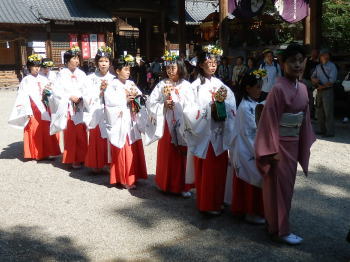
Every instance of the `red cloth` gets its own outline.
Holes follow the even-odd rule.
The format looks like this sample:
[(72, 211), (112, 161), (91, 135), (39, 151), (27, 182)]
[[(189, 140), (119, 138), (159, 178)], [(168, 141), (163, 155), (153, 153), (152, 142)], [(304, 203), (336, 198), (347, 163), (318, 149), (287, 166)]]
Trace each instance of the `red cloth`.
[(86, 125), (82, 124), (75, 125), (73, 121), (69, 117), (67, 123), (67, 127), (64, 131), (64, 152), (63, 156), (62, 163), (66, 163), (70, 164), (77, 163), (82, 163), (84, 162), (87, 150), (87, 138)]
[(246, 215), (244, 214), (252, 215), (256, 215), (264, 217), (263, 197), (262, 193), (262, 189), (252, 185), (242, 180), (235, 175), (233, 177), (233, 189), (232, 204), (231, 208), (232, 212), (236, 215)]
[(165, 125), (163, 137), (159, 140), (158, 144), (157, 153), (157, 161), (155, 181), (157, 185), (162, 191), (174, 193), (179, 193), (190, 190), (194, 185), (185, 185), (186, 159), (187, 147), (183, 146), (176, 146), (171, 143), (171, 137), (167, 123)]
[(225, 187), (227, 170), (228, 160), (228, 153), (227, 151), (216, 157), (212, 145), (210, 144), (207, 152), (206, 159), (201, 159), (194, 156), (195, 177), (196, 195), (197, 208), (201, 211), (220, 211), (224, 200)]
[(147, 179), (147, 171), (142, 140), (139, 140), (130, 145), (128, 137), (127, 138), (124, 147), (120, 149), (112, 145), (111, 144), (112, 161), (110, 171), (110, 184), (115, 184), (119, 183), (123, 185), (131, 186), (135, 184), (138, 179)]
[(50, 125), (50, 121), (45, 121), (41, 119), (41, 113), (33, 101), (31, 101), (31, 105), (33, 114), (24, 130), (24, 158), (34, 159), (38, 160), (46, 158), (50, 156), (56, 156), (61, 154), (61, 151), (59, 147), (59, 134), (50, 136), (49, 131)]
[(89, 142), (86, 156), (85, 161), (85, 166), (91, 168), (102, 168), (106, 165), (108, 164), (107, 147), (107, 139), (101, 137), (100, 129), (98, 125), (96, 128), (89, 130)]

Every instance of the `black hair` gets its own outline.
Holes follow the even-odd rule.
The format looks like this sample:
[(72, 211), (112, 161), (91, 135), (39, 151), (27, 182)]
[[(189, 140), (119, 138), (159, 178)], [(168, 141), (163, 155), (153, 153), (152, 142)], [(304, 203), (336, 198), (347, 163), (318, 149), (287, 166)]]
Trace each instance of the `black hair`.
[(70, 50), (69, 50), (65, 52), (64, 55), (64, 63), (67, 64), (68, 64), (68, 63), (71, 59), (71, 58), (75, 57), (79, 57), (80, 59), (80, 52), (73, 52)]
[(304, 47), (298, 44), (294, 43), (293, 43), (289, 45), (288, 46), (282, 53), (282, 62), (286, 62), (286, 60), (290, 57), (294, 56), (300, 53), (305, 58), (306, 55)]
[(257, 78), (254, 74), (250, 73), (251, 74), (245, 74), (242, 78), (239, 87), (240, 90), (239, 91), (241, 95), (242, 98), (243, 96), (246, 100), (249, 96), (249, 95), (246, 88), (248, 86), (252, 87), (259, 83), (260, 79)]
[(41, 61), (31, 61), (27, 60), (26, 65), (29, 70), (31, 68), (29, 67), (40, 66), (41, 66)]
[(248, 61), (251, 60), (253, 63), (253, 68), (256, 64), (256, 61), (254, 57), (248, 57), (247, 59), (247, 63), (248, 65)]
[(110, 63), (112, 59), (112, 54), (108, 52), (97, 52), (96, 56), (95, 57), (95, 63), (97, 66), (100, 59), (100, 58), (104, 57), (102, 58), (107, 58), (109, 61)]
[(203, 70), (200, 65), (204, 63), (208, 58), (214, 58), (216, 59), (215, 55), (209, 53), (204, 51), (203, 51), (198, 55), (197, 62), (197, 68), (198, 76), (200, 80), (200, 83), (203, 84), (205, 83), (205, 74)]
[[(178, 69), (177, 73), (179, 78), (179, 81), (181, 81), (187, 77), (187, 71), (185, 63), (183, 59), (177, 59), (175, 62), (177, 66), (177, 71)], [(166, 71), (165, 69), (165, 74), (167, 75)], [(166, 65), (164, 68), (166, 69)], [(171, 66), (170, 64), (169, 66)]]
[(115, 58), (112, 63), (113, 67), (116, 72), (116, 70), (120, 70), (124, 67), (128, 67), (127, 66), (133, 67), (135, 64), (135, 62), (127, 62), (124, 60), (124, 56), (120, 56), (119, 58)]

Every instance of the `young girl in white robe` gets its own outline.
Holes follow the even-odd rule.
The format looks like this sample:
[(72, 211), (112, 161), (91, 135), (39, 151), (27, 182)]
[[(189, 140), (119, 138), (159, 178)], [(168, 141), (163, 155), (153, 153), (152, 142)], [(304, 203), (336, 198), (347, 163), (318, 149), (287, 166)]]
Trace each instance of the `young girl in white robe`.
[(95, 62), (98, 70), (96, 72), (89, 75), (85, 84), (83, 99), (87, 117), (85, 117), (85, 122), (89, 130), (89, 140), (87, 152), (84, 165), (90, 168), (96, 173), (101, 171), (104, 166), (108, 164), (107, 134), (104, 109), (105, 104), (104, 99), (104, 92), (107, 86), (111, 85), (113, 80), (115, 77), (109, 71), (112, 56), (111, 49), (112, 48), (106, 47), (99, 48), (95, 58)]
[(51, 118), (47, 107), (43, 102), (43, 93), (46, 88), (49, 88), (49, 81), (44, 77), (39, 74), (41, 62), (41, 57), (37, 55), (32, 55), (28, 57), (27, 66), (30, 72), (30, 74), (23, 78), (18, 89), (18, 93), (14, 107), (8, 122), (13, 127), (24, 129), (24, 158), (29, 159), (34, 159), (38, 160), (45, 159), (51, 156), (56, 156), (61, 154), (58, 137), (55, 135), (50, 136), (49, 132), (50, 122)]
[(47, 78), (49, 82), (50, 86), (52, 86), (54, 82), (55, 82), (57, 77), (57, 73), (51, 70), (54, 65), (53, 61), (49, 58), (44, 58), (42, 61), (40, 72), (39, 74)]
[(258, 73), (262, 70), (257, 70), (249, 74), (245, 75), (241, 82), (241, 91), (243, 98), (238, 108), (235, 123), (235, 136), (233, 144), (232, 160), (234, 164), (235, 172), (233, 172), (233, 192), (231, 209), (234, 215), (244, 215), (247, 222), (257, 224), (265, 224), (263, 207), (262, 190), (262, 177), (256, 166), (254, 143), (257, 129), (256, 116), (256, 109), (261, 92), (262, 79), (264, 72)]
[(183, 109), (188, 100), (189, 92), (191, 96), (192, 90), (189, 82), (184, 79), (186, 72), (184, 62), (176, 56), (166, 53), (164, 57), (165, 62), (166, 72), (168, 77), (158, 83), (152, 92), (148, 100), (148, 106), (150, 125), (153, 125), (154, 134), (148, 139), (149, 143), (159, 139), (157, 151), (157, 160), (155, 181), (158, 188), (163, 191), (177, 194), (181, 194), (186, 198), (191, 196), (190, 190), (193, 186), (185, 183), (187, 150), (187, 145), (181, 133), (183, 122)]
[(64, 61), (67, 66), (60, 71), (54, 84), (52, 92), (53, 94), (50, 101), (51, 107), (55, 109), (52, 115), (52, 119), (50, 129), (51, 134), (54, 134), (64, 130), (64, 150), (62, 163), (71, 164), (73, 168), (80, 168), (85, 160), (87, 149), (87, 136), (86, 127), (83, 121), (84, 113), (83, 111), (84, 107), (83, 102), (84, 84), (86, 80), (86, 74), (78, 68), (79, 63), (80, 51), (79, 47), (74, 47), (64, 53)]
[(194, 155), (195, 179), (197, 206), (199, 210), (214, 215), (220, 214), (223, 207), (224, 196), (228, 159), (228, 149), (232, 143), (234, 124), (234, 119), (236, 108), (235, 98), (231, 90), (218, 79), (214, 75), (217, 68), (217, 55), (223, 52), (216, 47), (208, 46), (198, 57), (198, 61), (197, 65), (199, 76), (191, 85), (194, 93), (196, 107), (185, 108), (184, 112), (185, 128), (184, 133), (189, 150)]
[(114, 61), (113, 65), (117, 74), (117, 78), (113, 81), (111, 85), (108, 85), (104, 93), (106, 116), (106, 121), (108, 138), (111, 144), (111, 157), (110, 180), (110, 184), (121, 184), (124, 188), (129, 189), (136, 188), (135, 184), (138, 179), (147, 179), (147, 172), (141, 134), (144, 130), (147, 119), (145, 112), (144, 103), (141, 91), (137, 87), (133, 81), (129, 80), (130, 74), (130, 68), (134, 63), (134, 58), (129, 54)]

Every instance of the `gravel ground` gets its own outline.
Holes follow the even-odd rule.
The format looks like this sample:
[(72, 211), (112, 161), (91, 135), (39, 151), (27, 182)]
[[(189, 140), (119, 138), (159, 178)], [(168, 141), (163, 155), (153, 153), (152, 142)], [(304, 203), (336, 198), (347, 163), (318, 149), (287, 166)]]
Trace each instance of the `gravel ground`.
[(217, 218), (207, 218), (196, 212), (194, 199), (185, 200), (177, 196), (163, 194), (156, 189), (153, 182), (156, 156), (156, 144), (145, 148), (149, 175), (149, 180), (139, 182), (137, 189), (130, 191), (108, 186), (108, 174), (94, 175), (85, 169), (76, 171), (63, 166), (59, 160), (51, 161), (24, 161), (22, 157), (22, 131), (13, 129), (7, 125), (7, 120), (17, 92), (9, 91), (0, 91), (1, 148), (0, 159), (0, 261), (148, 261), (350, 261), (350, 244), (345, 241), (345, 236), (350, 227), (350, 125), (337, 124), (337, 137), (330, 139), (320, 139), (313, 145), (309, 178), (298, 175), (291, 217), (293, 231), (303, 236), (305, 241), (301, 246), (293, 247), (272, 243), (263, 227), (248, 225), (241, 220), (231, 216), (229, 210)]

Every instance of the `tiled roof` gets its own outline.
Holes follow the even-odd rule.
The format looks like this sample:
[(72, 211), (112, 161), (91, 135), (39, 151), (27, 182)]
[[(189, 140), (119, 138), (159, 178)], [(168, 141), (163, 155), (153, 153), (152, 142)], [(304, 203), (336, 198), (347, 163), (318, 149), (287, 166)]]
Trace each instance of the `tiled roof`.
[(37, 12), (35, 7), (29, 5), (24, 1), (26, 0), (1, 0), (0, 9), (0, 23), (5, 23), (28, 24), (43, 24), (48, 23), (40, 18), (38, 12)]
[(83, 0), (1, 0), (0, 9), (0, 23), (32, 24), (40, 24), (47, 23), (51, 20), (56, 21), (70, 21), (93, 22), (113, 22), (112, 16), (102, 9), (95, 6), (91, 5), (89, 1)]
[[(193, 25), (200, 24), (202, 20), (203, 20), (210, 14), (216, 11), (217, 10), (218, 12), (218, 0), (217, 1), (213, 0), (212, 1), (206, 0), (186, 0), (185, 3), (185, 18), (186, 24), (191, 25)], [(168, 10), (171, 10), (168, 16), (170, 20), (176, 23), (178, 23), (177, 5), (177, 1), (173, 1), (174, 4), (170, 4), (170, 7), (168, 7)]]
[(23, 0), (32, 5), (36, 6), (40, 15), (42, 19), (47, 20), (71, 21), (92, 22), (113, 22), (112, 16), (105, 11), (98, 7), (93, 5), (87, 0)]

